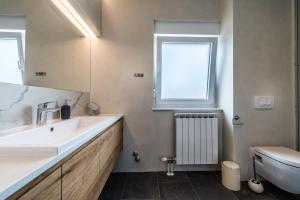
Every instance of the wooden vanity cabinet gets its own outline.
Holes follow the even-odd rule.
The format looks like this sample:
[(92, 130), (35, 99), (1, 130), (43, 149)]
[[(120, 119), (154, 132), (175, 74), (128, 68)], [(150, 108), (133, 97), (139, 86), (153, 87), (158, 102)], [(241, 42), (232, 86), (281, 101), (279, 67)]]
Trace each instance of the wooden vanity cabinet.
[(120, 120), (113, 125), (100, 135), (81, 147), (72, 154), (50, 169), (42, 175), (41, 175), (14, 194), (8, 199), (12, 200), (18, 199), (21, 200), (97, 200), (114, 166), (117, 160), (119, 154), (123, 147), (123, 120)]
[(119, 154), (122, 149), (123, 143), (123, 121), (121, 120), (108, 129), (90, 144), (62, 165), (62, 200), (97, 200), (117, 160)]

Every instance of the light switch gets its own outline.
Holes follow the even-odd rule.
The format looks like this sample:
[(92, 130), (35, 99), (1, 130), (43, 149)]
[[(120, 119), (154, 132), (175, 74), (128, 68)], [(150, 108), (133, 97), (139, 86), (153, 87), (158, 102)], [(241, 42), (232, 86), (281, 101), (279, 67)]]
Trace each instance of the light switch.
[(274, 106), (274, 96), (255, 96), (254, 99), (254, 108), (257, 109), (272, 109)]

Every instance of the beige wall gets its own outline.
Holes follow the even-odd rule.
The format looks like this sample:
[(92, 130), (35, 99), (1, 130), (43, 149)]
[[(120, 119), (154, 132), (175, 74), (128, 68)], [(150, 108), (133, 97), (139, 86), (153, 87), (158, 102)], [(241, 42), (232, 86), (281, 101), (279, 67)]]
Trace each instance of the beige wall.
[[(292, 14), (292, 0), (222, 0), (222, 4), (217, 0), (151, 0), (129, 0), (125, 2), (116, 0), (104, 0), (103, 5), (102, 38), (92, 40), (92, 72), (91, 99), (100, 105), (102, 113), (124, 113), (126, 118), (124, 149), (116, 170), (121, 171), (157, 171), (165, 169), (165, 165), (159, 161), (159, 156), (174, 155), (175, 143), (172, 112), (153, 112), (151, 108), (152, 104), (153, 33), (153, 19), (175, 20), (222, 21), (218, 60), (218, 86), (219, 106), (224, 109), (224, 158), (236, 160), (241, 166), (243, 180), (247, 179), (250, 160), (248, 151), (251, 145), (266, 145), (275, 144), (295, 147), (295, 131), (294, 86)], [(253, 109), (253, 99), (255, 95), (275, 95), (275, 108), (270, 111), (258, 111)], [(244, 125), (239, 127), (233, 127), (231, 121), (233, 114), (239, 114)], [(132, 156), (132, 150), (139, 150), (142, 159), (140, 163), (134, 163)], [(146, 74), (144, 78), (134, 78), (133, 74), (137, 72)]]
[[(234, 0), (234, 112), (240, 116), (244, 126), (234, 128), (234, 134), (236, 150), (237, 155), (236, 160), (241, 166), (243, 180), (247, 177), (250, 164), (249, 153), (249, 147), (252, 145), (282, 145), (294, 148), (296, 143), (295, 120), (294, 66), (293, 22), (292, 7), (292, 0)], [(271, 95), (275, 97), (275, 106), (273, 110), (267, 111), (253, 110), (253, 99), (255, 95)]]
[[(173, 127), (173, 112), (153, 112), (151, 108), (152, 106), (152, 81), (153, 59), (153, 37), (154, 19), (172, 20), (219, 21), (219, 5), (218, 0), (131, 0), (124, 1), (116, 0), (104, 0), (103, 5), (102, 38), (93, 40), (92, 43), (92, 71), (91, 100), (97, 102), (100, 106), (102, 113), (124, 113), (126, 122), (124, 144), (124, 150), (120, 159), (116, 170), (123, 171), (154, 171), (165, 170), (165, 164), (160, 162), (159, 157), (167, 155), (174, 155), (174, 151), (175, 135)], [(132, 156), (132, 150), (139, 150), (141, 157), (141, 163), (134, 163)], [(145, 78), (134, 78), (133, 73), (140, 72), (145, 74)]]
[[(25, 83), (28, 85), (38, 86), (51, 88), (66, 89), (86, 92), (90, 91), (90, 40), (79, 36), (73, 29), (69, 22), (65, 21), (54, 7), (49, 0), (0, 0), (0, 15), (20, 15), (26, 17), (26, 27), (25, 70), (26, 78)], [(35, 72), (47, 72), (47, 77), (39, 77), (35, 76)]]
[(222, 124), (223, 130), (223, 160), (234, 160), (234, 155), (235, 149), (234, 142), (232, 121), (233, 115), (233, 77), (233, 21), (233, 0), (222, 0), (221, 9), (221, 28), (218, 46), (217, 72), (217, 86), (218, 106), (223, 109), (223, 120)]

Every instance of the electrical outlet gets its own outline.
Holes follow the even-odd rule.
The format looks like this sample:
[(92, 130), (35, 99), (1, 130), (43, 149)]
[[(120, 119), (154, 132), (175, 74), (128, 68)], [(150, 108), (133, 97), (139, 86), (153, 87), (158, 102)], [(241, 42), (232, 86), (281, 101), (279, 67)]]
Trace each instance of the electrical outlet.
[(143, 78), (144, 76), (144, 74), (142, 73), (134, 73), (134, 77), (139, 78)]

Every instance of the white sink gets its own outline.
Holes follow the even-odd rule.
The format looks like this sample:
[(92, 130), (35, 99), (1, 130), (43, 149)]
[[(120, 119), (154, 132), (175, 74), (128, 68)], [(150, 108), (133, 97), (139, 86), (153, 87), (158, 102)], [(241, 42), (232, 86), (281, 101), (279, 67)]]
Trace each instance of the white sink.
[(101, 130), (108, 125), (112, 123), (117, 117), (111, 116), (100, 116), (98, 117), (78, 117), (74, 118), (64, 121), (59, 121), (49, 125), (39, 126), (32, 126), (24, 130), (17, 131), (11, 134), (0, 137), (0, 156), (54, 156), (59, 154), (62, 152), (67, 150), (73, 146), (78, 144), (83, 139), (90, 139)]

